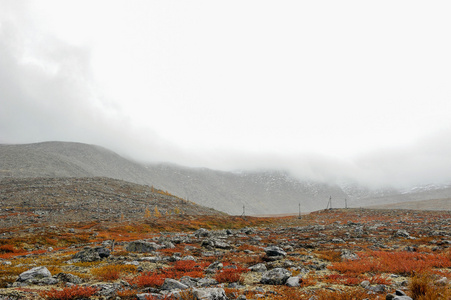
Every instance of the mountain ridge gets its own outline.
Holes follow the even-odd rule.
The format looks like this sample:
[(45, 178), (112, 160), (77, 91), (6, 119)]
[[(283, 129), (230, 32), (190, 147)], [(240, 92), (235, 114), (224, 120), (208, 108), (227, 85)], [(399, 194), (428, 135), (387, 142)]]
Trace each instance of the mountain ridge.
[(144, 164), (125, 158), (114, 152), (101, 146), (70, 142), (54, 142), (13, 145), (0, 145), (0, 178), (15, 177), (19, 178), (36, 177), (107, 177), (144, 185), (150, 185), (201, 205), (214, 208), (233, 215), (248, 214), (252, 215), (297, 213), (300, 207), (302, 212), (314, 211), (326, 208), (329, 198), (332, 197), (332, 207), (360, 207), (399, 202), (446, 198), (451, 196), (451, 188), (406, 193), (395, 189), (372, 190), (358, 185), (337, 185), (314, 181), (300, 180), (283, 171), (274, 170), (229, 172), (202, 168), (190, 168), (168, 163)]

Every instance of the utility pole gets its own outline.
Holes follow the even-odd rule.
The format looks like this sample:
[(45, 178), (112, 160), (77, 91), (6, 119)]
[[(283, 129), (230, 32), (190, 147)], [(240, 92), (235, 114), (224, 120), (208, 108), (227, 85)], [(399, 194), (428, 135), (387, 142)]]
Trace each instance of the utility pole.
[(241, 216), (244, 217), (245, 217), (245, 207), (243, 204), (243, 212)]
[(299, 217), (297, 218), (301, 219), (302, 218), (301, 215), (301, 203), (299, 203)]
[(331, 196), (330, 196), (326, 209), (332, 209), (332, 201), (331, 198), (332, 200)]
[(347, 199), (345, 197), (345, 208), (347, 209), (348, 208), (347, 205)]

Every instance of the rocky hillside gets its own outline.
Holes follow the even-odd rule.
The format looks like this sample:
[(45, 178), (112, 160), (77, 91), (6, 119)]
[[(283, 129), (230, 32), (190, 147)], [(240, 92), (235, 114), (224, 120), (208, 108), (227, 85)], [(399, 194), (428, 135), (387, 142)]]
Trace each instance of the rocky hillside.
[(204, 207), (172, 195), (165, 191), (155, 189), (151, 187), (108, 178), (92, 177), (94, 178), (24, 178), (4, 179), (0, 181), (0, 228), (15, 226), (18, 222), (24, 224), (37, 223), (52, 223), (101, 220), (122, 220), (150, 218), (159, 215), (175, 215), (179, 214), (196, 215), (214, 215), (223, 214), (218, 211)]
[(217, 209), (232, 214), (242, 214), (244, 204), (246, 214), (289, 213), (298, 212), (300, 202), (302, 211), (311, 211), (325, 208), (330, 196), (336, 199), (343, 199), (347, 196), (339, 187), (316, 182), (302, 182), (282, 172), (249, 172), (233, 173), (197, 168), (188, 168), (167, 164), (143, 165), (124, 158), (115, 153), (101, 147), (79, 143), (57, 142), (36, 143), (38, 144), (16, 145), (0, 145), (0, 178), (61, 177), (106, 177), (123, 180), (140, 184), (152, 185), (156, 188), (169, 191), (174, 194), (199, 204)]
[[(244, 205), (246, 215), (279, 214), (298, 213), (300, 203), (302, 212), (313, 211), (326, 208), (329, 198), (332, 197), (332, 206), (336, 208), (345, 207), (345, 198), (349, 207), (363, 207), (383, 204), (436, 199), (449, 199), (451, 195), (451, 188), (447, 186), (420, 188), (409, 191), (402, 191), (391, 188), (375, 190), (355, 184), (332, 185), (320, 182), (300, 180), (280, 171), (243, 172), (226, 172), (201, 168), (190, 168), (169, 164), (153, 164), (145, 165), (125, 158), (102, 147), (78, 143), (58, 142), (47, 142), (27, 145), (0, 145), (0, 178), (23, 178), (46, 177), (60, 178), (73, 177), (107, 177), (155, 187), (208, 207), (212, 207), (230, 214), (242, 215)], [(450, 209), (447, 205), (435, 209)]]

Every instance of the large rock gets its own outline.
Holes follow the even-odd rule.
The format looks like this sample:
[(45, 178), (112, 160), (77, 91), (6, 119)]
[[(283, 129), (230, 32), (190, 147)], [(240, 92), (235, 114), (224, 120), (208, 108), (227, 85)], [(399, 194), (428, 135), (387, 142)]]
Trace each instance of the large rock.
[(194, 235), (199, 238), (200, 237), (207, 237), (211, 234), (210, 233), (207, 229), (202, 228), (198, 229), (198, 230), (194, 232)]
[(205, 273), (210, 274), (214, 273), (219, 270), (223, 268), (223, 266), (222, 262), (218, 261), (215, 262), (211, 264), (205, 269)]
[(138, 252), (143, 253), (152, 252), (162, 248), (161, 246), (153, 242), (149, 242), (140, 240), (136, 241), (133, 241), (128, 244), (126, 248), (127, 251), (134, 252)]
[(229, 244), (218, 239), (210, 239), (202, 241), (201, 246), (210, 249), (216, 248), (221, 249), (228, 249), (233, 248)]
[(400, 290), (396, 290), (395, 294), (387, 294), (386, 296), (386, 300), (414, 300), (411, 297), (407, 296), (404, 292)]
[(264, 273), (260, 282), (263, 284), (281, 285), (285, 284), (288, 279), (288, 278), (292, 276), (291, 272), (286, 269), (282, 268), (276, 268), (271, 270)]
[(82, 279), (79, 277), (75, 275), (67, 273), (58, 273), (56, 276), (59, 282), (69, 283), (76, 284), (78, 285), (82, 283)]
[(289, 277), (286, 282), (286, 285), (290, 287), (299, 287), (300, 285), (301, 282), (302, 284), (302, 279), (300, 277), (294, 276), (296, 277)]
[(410, 234), (405, 230), (401, 230), (401, 229), (396, 232), (394, 234), (395, 237), (400, 237), (409, 238), (410, 236)]
[(189, 288), (190, 287), (174, 279), (168, 278), (166, 278), (161, 288), (163, 290), (173, 290), (177, 289), (184, 290)]
[(267, 268), (265, 264), (261, 263), (254, 265), (248, 268), (252, 271), (255, 272), (257, 272), (262, 273), (267, 271)]
[(286, 256), (287, 254), (282, 248), (275, 246), (269, 246), (271, 247), (264, 248), (264, 252), (265, 251), (267, 256), (269, 257), (278, 256)]
[(195, 299), (202, 300), (228, 300), (228, 299), (224, 290), (225, 289), (219, 288), (207, 288), (199, 289), (193, 288), (192, 293), (195, 298)]
[(89, 262), (98, 261), (102, 259), (110, 256), (110, 250), (106, 248), (102, 247), (89, 248), (89, 247), (75, 254), (73, 257), (74, 260), (78, 260), (82, 262)]
[(20, 274), (17, 280), (19, 282), (23, 282), (33, 280), (39, 280), (44, 278), (48, 278), (52, 277), (52, 276), (49, 270), (45, 267), (36, 267), (31, 269)]

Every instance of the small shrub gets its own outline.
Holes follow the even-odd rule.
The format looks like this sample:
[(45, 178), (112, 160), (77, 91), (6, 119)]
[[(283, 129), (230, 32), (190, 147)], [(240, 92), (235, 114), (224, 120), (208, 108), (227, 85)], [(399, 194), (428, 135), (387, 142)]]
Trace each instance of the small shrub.
[(138, 292), (137, 290), (129, 289), (124, 289), (116, 292), (116, 296), (120, 298), (121, 299), (125, 299), (127, 300), (132, 299), (136, 299), (136, 295)]
[(42, 297), (49, 300), (70, 300), (83, 299), (88, 298), (92, 296), (96, 293), (97, 289), (92, 287), (85, 287), (76, 285), (71, 287), (67, 287), (61, 290), (56, 289), (52, 289), (48, 291), (43, 291), (41, 294)]
[(17, 253), (20, 251), (18, 250), (12, 245), (6, 244), (8, 245), (1, 245), (0, 248), (0, 254), (11, 253)]
[(427, 274), (419, 274), (412, 277), (409, 287), (411, 292), (411, 297), (415, 300), (446, 300), (451, 298), (451, 293), (449, 289), (446, 285), (444, 286), (438, 286), (434, 284), (434, 280), (432, 276)]
[[(340, 291), (336, 291), (322, 290), (316, 293), (315, 298), (315, 299), (320, 300), (352, 300), (371, 299), (369, 294), (365, 290), (361, 289), (348, 289), (350, 290)], [(374, 295), (371, 296), (374, 297)]]
[(139, 275), (129, 281), (130, 284), (135, 285), (139, 288), (148, 287), (159, 287), (163, 284), (166, 277), (165, 275), (154, 273), (148, 272)]
[(246, 272), (248, 269), (247, 269), (239, 267), (235, 269), (233, 268), (228, 268), (216, 271), (215, 279), (220, 283), (224, 283), (241, 282), (241, 277), (242, 273)]
[(341, 252), (332, 250), (325, 250), (323, 251), (318, 251), (319, 257), (321, 259), (326, 260), (332, 262), (338, 262), (342, 261), (341, 256)]
[(132, 265), (108, 265), (106, 266), (100, 267), (92, 269), (91, 272), (93, 275), (102, 280), (110, 281), (120, 279), (121, 275), (127, 273), (127, 274), (134, 273), (136, 270), (136, 266)]

